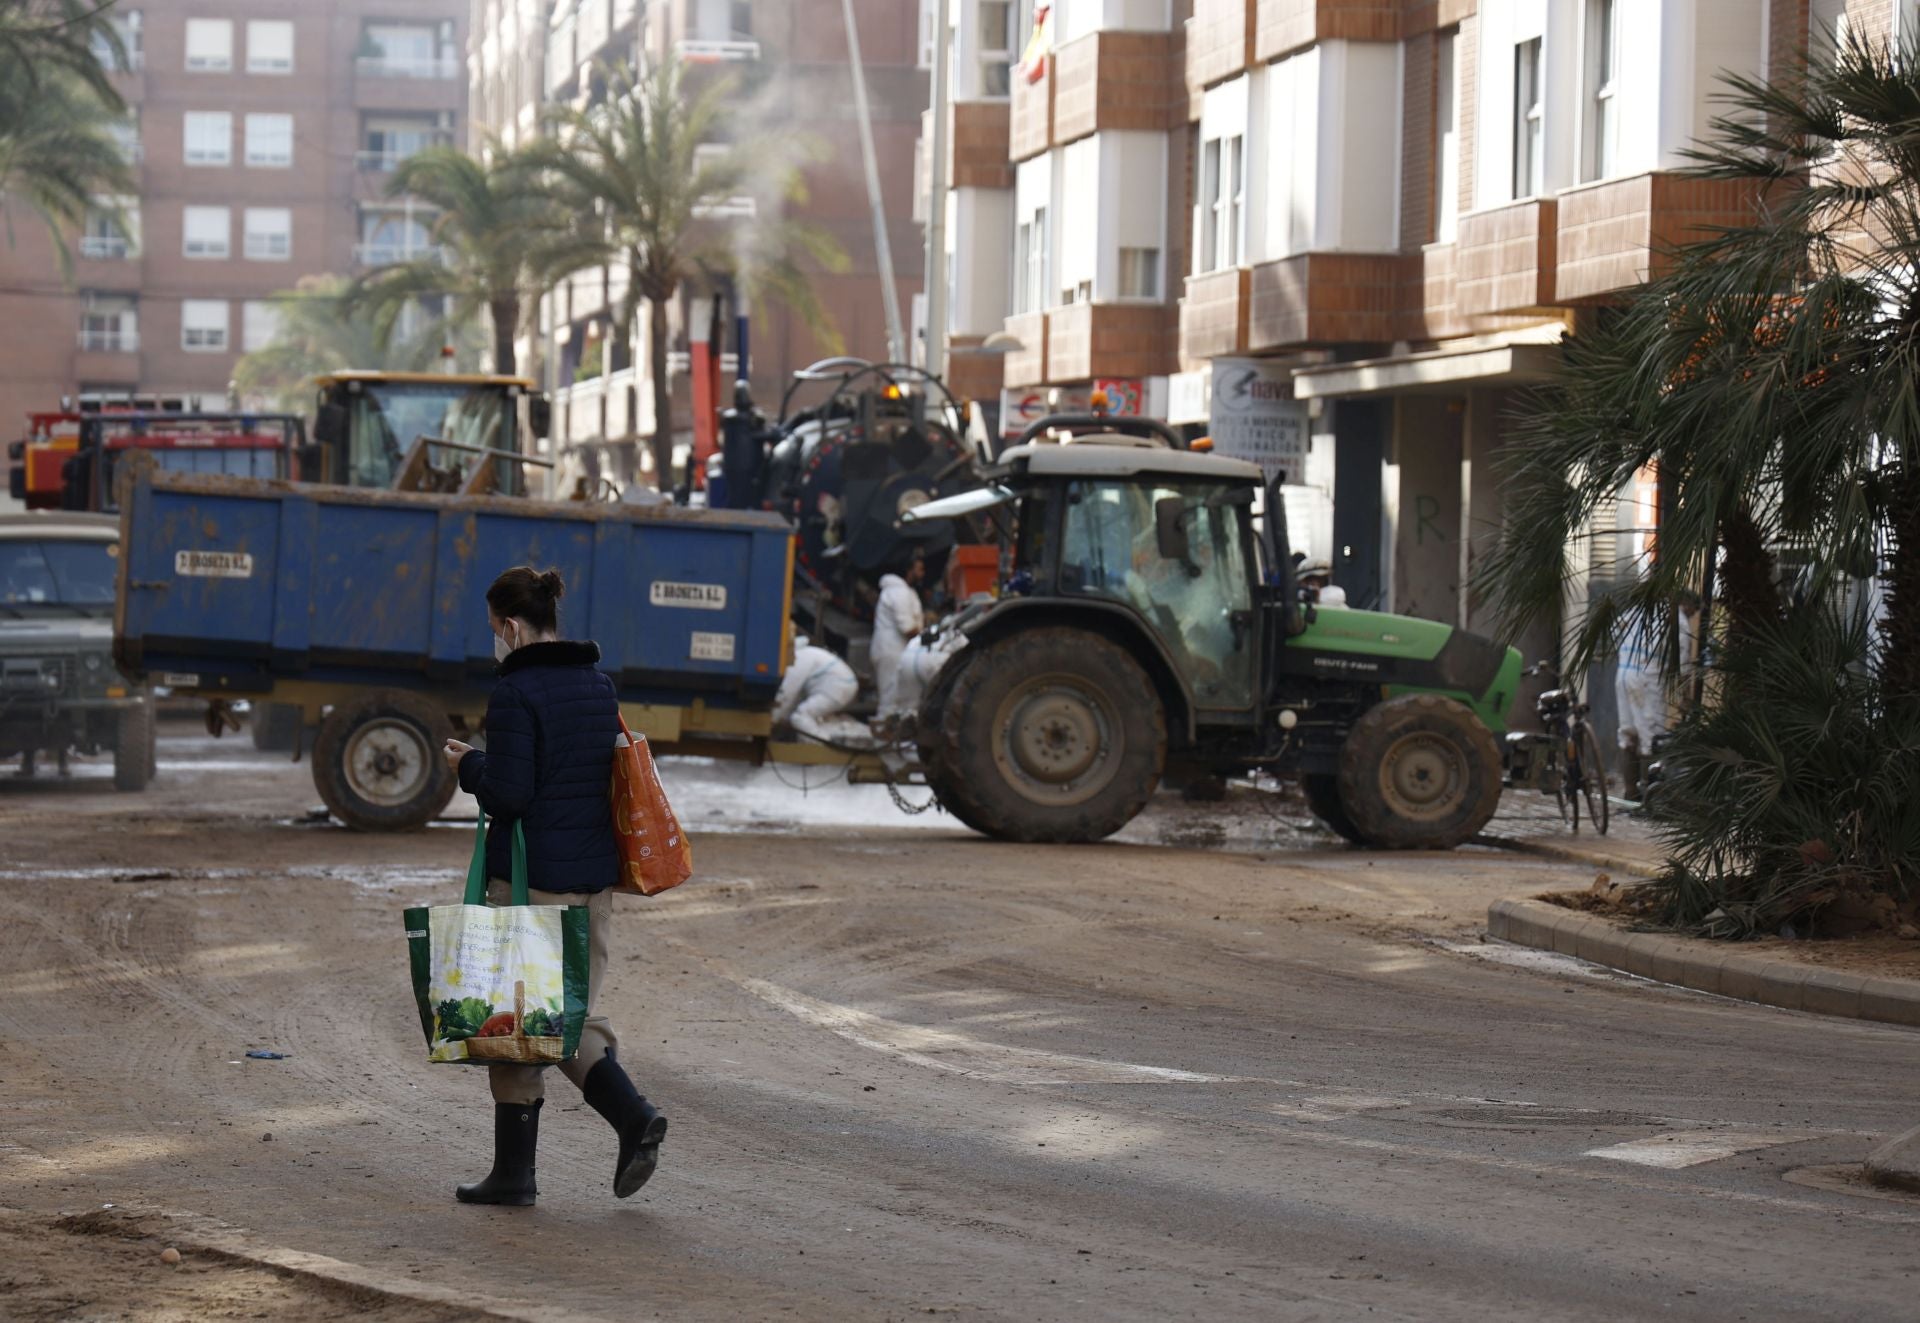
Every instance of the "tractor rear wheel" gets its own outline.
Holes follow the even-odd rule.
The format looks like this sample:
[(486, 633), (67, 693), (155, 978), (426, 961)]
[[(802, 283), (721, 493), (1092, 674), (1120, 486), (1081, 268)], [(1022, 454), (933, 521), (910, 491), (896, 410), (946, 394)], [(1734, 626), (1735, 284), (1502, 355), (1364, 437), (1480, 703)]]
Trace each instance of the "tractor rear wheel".
[(953, 760), (947, 757), (943, 734), (943, 713), (956, 682), (974, 657), (970, 652), (952, 660), (938, 673), (923, 697), (915, 727), (919, 757), (927, 782), (941, 808), (952, 815), (965, 826), (984, 835), (991, 834), (985, 824), (970, 817), (967, 805), (955, 791), (951, 778), (954, 766)]
[(321, 725), (312, 755), (315, 786), (330, 811), (350, 828), (366, 831), (391, 831), (416, 829), (435, 817), (452, 796), (456, 783), (441, 750), (452, 733), (451, 723), (435, 703), (403, 691), (385, 691), (333, 709)]
[(1337, 775), (1327, 773), (1311, 773), (1300, 776), (1300, 783), (1304, 799), (1314, 815), (1330, 829), (1350, 843), (1361, 843), (1361, 833), (1340, 798)]
[(1368, 710), (1354, 725), (1342, 747), (1337, 778), (1339, 797), (1365, 845), (1382, 848), (1451, 849), (1476, 835), (1496, 811), (1502, 787), (1500, 750), (1491, 732), (1465, 704), (1434, 694), (1412, 694), (1390, 699)]
[(1037, 628), (973, 649), (938, 706), (939, 733), (930, 740), (929, 782), (959, 820), (998, 839), (1028, 842), (1091, 842), (1111, 836), (1141, 811), (1158, 784), (1166, 757), (1165, 715), (1160, 697), (1145, 672), (1126, 651), (1098, 635), (1070, 628)]

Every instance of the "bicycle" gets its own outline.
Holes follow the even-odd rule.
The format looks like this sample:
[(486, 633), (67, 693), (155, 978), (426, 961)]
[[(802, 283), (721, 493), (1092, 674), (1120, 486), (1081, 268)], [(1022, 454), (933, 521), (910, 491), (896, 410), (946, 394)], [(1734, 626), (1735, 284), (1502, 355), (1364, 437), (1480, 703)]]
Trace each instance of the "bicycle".
[[(1536, 699), (1536, 712), (1546, 729), (1541, 732), (1510, 732), (1507, 738), (1508, 785), (1530, 787), (1554, 796), (1563, 821), (1579, 832), (1582, 801), (1586, 805), (1588, 820), (1597, 834), (1606, 835), (1610, 819), (1605, 766), (1594, 730), (1587, 719), (1590, 709), (1571, 685), (1557, 684)], [(1561, 677), (1553, 663), (1542, 661), (1527, 669), (1525, 674), (1559, 682)]]

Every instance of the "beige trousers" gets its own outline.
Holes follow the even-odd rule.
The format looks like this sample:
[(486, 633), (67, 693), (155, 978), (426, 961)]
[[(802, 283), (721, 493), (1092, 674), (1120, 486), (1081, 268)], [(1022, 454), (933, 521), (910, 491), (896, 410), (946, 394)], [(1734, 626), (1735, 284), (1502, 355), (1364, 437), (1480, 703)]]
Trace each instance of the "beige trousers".
[[(557, 1066), (576, 1087), (582, 1087), (589, 1071), (605, 1056), (614, 1053), (618, 1039), (607, 1017), (601, 1013), (601, 986), (608, 962), (612, 898), (611, 889), (587, 896), (577, 893), (559, 893), (529, 889), (530, 903), (537, 905), (586, 905), (589, 912), (589, 971), (587, 1013), (576, 1056)], [(492, 1099), (503, 1104), (531, 1104), (544, 1098), (544, 1066), (492, 1064), (488, 1067)], [(511, 901), (511, 884), (498, 878), (489, 881), (488, 904), (503, 906)]]

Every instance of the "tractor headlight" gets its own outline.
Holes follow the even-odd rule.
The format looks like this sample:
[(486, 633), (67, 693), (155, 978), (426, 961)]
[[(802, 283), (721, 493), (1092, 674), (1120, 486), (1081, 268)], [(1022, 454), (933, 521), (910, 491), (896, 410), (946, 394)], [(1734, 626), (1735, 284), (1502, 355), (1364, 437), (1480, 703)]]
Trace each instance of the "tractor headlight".
[(45, 688), (56, 691), (62, 687), (62, 676), (57, 666), (42, 671), (42, 682)]

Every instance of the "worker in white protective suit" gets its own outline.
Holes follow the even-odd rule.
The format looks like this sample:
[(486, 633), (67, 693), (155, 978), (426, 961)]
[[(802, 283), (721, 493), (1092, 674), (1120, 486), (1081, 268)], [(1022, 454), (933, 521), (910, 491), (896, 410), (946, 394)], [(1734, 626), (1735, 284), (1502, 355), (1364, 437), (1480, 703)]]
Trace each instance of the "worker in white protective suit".
[(896, 701), (903, 712), (917, 714), (927, 691), (943, 667), (966, 643), (966, 637), (955, 629), (946, 629), (930, 641), (925, 634), (917, 635), (909, 641), (902, 654), (896, 685)]
[(1616, 672), (1617, 725), (1624, 797), (1638, 801), (1642, 796), (1642, 774), (1655, 739), (1671, 729), (1676, 698), (1681, 698), (1693, 671), (1698, 599), (1692, 593), (1681, 593), (1675, 617), (1680, 673), (1671, 680), (1663, 674), (1650, 642), (1643, 633), (1632, 633), (1622, 640)]
[(904, 576), (889, 573), (881, 578), (870, 651), (878, 692), (877, 717), (883, 723), (900, 718), (906, 711), (901, 704), (899, 688), (901, 659), (909, 642), (924, 629), (923, 607), (917, 587), (925, 573), (924, 559), (916, 554)]
[(775, 727), (790, 724), (798, 733), (830, 744), (871, 743), (866, 726), (843, 715), (858, 693), (858, 680), (850, 665), (827, 649), (813, 646), (804, 634), (796, 637), (794, 661), (784, 675), (775, 700), (772, 716)]

